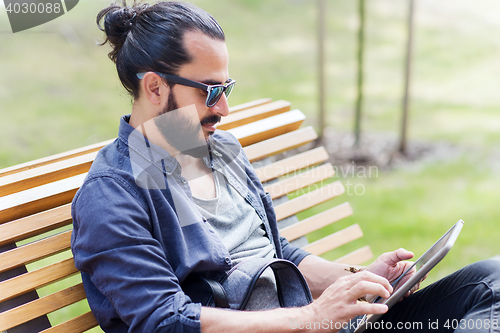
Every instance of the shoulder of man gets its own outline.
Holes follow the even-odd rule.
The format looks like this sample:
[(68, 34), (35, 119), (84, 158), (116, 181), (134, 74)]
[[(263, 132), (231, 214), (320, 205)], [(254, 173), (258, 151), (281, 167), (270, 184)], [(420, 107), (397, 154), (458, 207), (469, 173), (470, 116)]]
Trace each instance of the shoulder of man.
[(126, 174), (128, 169), (125, 165), (125, 157), (118, 147), (118, 139), (113, 142), (105, 146), (99, 151), (94, 160), (87, 174), (86, 181), (90, 179), (104, 175), (109, 176), (121, 173), (120, 171), (123, 170)]
[(118, 147), (117, 139), (116, 141), (107, 145), (100, 150), (96, 156), (84, 180), (73, 201), (79, 196), (80, 192), (84, 191), (89, 183), (99, 180), (105, 183), (113, 182), (118, 184), (133, 195), (139, 198), (141, 197), (140, 192), (136, 184), (129, 158), (123, 154)]

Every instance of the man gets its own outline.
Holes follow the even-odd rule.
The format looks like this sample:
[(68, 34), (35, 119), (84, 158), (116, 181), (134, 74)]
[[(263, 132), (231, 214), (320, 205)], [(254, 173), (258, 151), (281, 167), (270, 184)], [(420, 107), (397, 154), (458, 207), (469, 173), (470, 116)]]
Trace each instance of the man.
[[(387, 313), (386, 305), (357, 302), (361, 298), (371, 294), (387, 298), (392, 291), (390, 283), (404, 271), (413, 254), (402, 249), (383, 255), (361, 272), (352, 274), (349, 266), (332, 263), (298, 249), (279, 236), (272, 205), (236, 139), (229, 134), (215, 129), (216, 122), (229, 113), (227, 99), (234, 85), (228, 74), (228, 55), (222, 29), (210, 15), (196, 7), (180, 3), (161, 2), (157, 4), (112, 5), (99, 13), (97, 22), (104, 20), (105, 39), (113, 48), (109, 55), (116, 64), (121, 82), (134, 98), (131, 115), (122, 117), (117, 141), (100, 151), (83, 185), (74, 198), (72, 209), (74, 227), (72, 246), (76, 265), (81, 272), (89, 303), (101, 327), (108, 332), (280, 332), (296, 331), (302, 327), (293, 323), (331, 323), (327, 330), (336, 332), (339, 324), (346, 326), (357, 315)], [(224, 272), (243, 260), (251, 257), (288, 259), (296, 264), (305, 277), (316, 301), (304, 307), (258, 311), (235, 311), (201, 306), (188, 298), (180, 286), (189, 274), (195, 272)], [(498, 265), (494, 262), (484, 262), (467, 268), (407, 298), (384, 316), (384, 320), (395, 321), (429, 320), (447, 318), (498, 321)], [(353, 325), (343, 330), (352, 331)]]

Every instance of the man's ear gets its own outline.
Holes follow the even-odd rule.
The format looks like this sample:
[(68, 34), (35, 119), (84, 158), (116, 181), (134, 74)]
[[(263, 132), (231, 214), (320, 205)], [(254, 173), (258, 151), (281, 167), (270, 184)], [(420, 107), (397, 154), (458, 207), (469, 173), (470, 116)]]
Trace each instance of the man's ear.
[(151, 104), (156, 105), (160, 105), (165, 97), (164, 95), (162, 99), (162, 97), (165, 93), (167, 97), (170, 88), (164, 83), (162, 79), (158, 74), (151, 72), (147, 72), (144, 76), (140, 83), (141, 90), (145, 97), (149, 100)]

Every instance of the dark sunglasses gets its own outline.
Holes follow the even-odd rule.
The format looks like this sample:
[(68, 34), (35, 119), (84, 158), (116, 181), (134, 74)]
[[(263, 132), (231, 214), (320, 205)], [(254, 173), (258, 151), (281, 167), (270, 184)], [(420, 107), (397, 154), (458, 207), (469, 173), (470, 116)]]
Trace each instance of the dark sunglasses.
[[(225, 93), (227, 99), (229, 97), (233, 89), (236, 82), (235, 80), (229, 79), (223, 84), (212, 85), (208, 85), (200, 82), (194, 81), (174, 75), (155, 72), (155, 73), (169, 82), (186, 86), (197, 88), (207, 92), (207, 97), (205, 103), (207, 107), (213, 107), (220, 99), (223, 93)], [(143, 72), (141, 73), (137, 73), (137, 78), (142, 79), (147, 72)]]

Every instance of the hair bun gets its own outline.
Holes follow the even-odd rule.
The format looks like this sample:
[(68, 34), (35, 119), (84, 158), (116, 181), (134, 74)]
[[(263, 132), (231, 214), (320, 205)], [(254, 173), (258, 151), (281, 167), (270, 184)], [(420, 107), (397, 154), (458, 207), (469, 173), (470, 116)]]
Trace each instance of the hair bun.
[[(103, 45), (108, 41), (113, 49), (113, 51), (109, 53), (110, 60), (116, 61), (117, 54), (125, 42), (128, 34), (133, 27), (137, 17), (137, 12), (135, 8), (126, 6), (126, 2), (123, 0), (123, 6), (116, 4), (114, 4), (100, 11), (97, 17), (97, 23), (100, 30), (105, 32), (106, 36), (106, 40), (101, 44)], [(101, 26), (101, 22), (104, 18), (104, 27)]]

